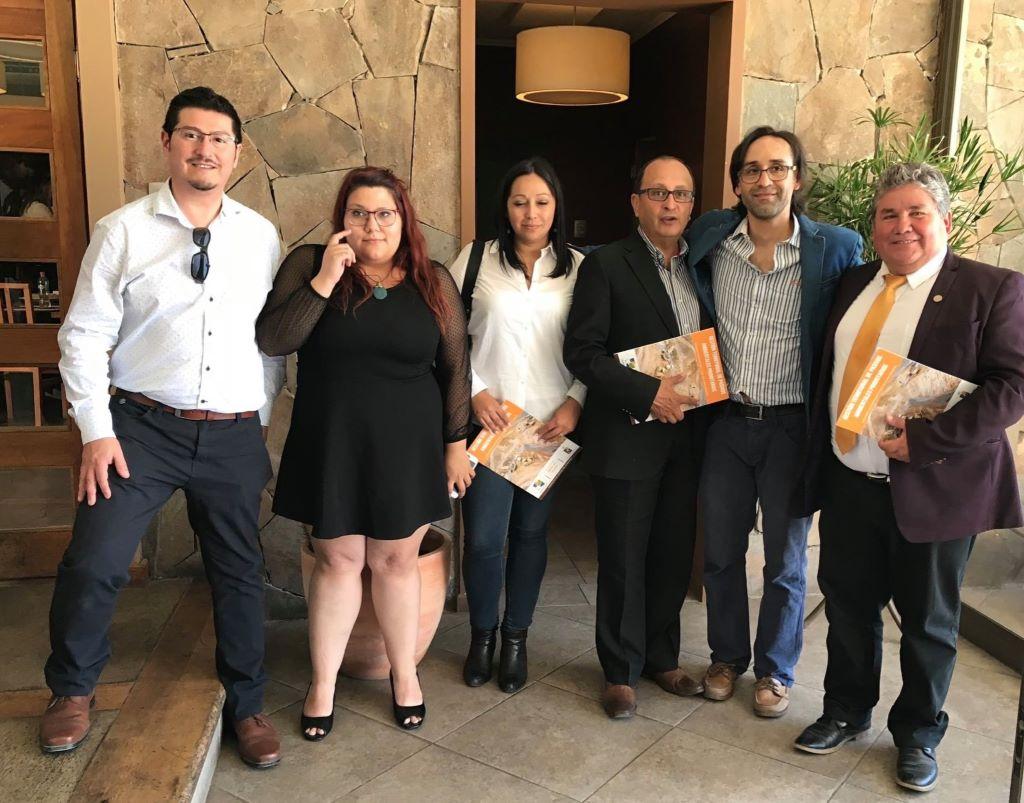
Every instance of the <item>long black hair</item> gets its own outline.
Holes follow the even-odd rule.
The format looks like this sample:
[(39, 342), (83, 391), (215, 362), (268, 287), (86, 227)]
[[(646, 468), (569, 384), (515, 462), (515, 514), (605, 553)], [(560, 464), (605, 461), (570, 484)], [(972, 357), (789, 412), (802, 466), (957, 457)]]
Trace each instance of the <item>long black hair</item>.
[(535, 174), (547, 184), (555, 200), (555, 211), (549, 238), (557, 262), (549, 277), (556, 278), (569, 275), (574, 264), (566, 237), (566, 212), (561, 184), (551, 164), (543, 157), (530, 157), (515, 164), (503, 177), (500, 187), (496, 216), (497, 237), (501, 264), (525, 272), (525, 267), (515, 249), (514, 233), (508, 216), (507, 205), (514, 181), (522, 175)]

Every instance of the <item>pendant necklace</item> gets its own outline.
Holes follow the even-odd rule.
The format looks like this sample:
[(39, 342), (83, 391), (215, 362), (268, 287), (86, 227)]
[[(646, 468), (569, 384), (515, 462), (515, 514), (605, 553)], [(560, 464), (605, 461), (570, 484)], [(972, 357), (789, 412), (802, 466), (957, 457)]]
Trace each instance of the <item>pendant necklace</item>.
[[(380, 300), (386, 299), (389, 293), (388, 288), (384, 287), (383, 281), (388, 278), (393, 270), (393, 268), (383, 276), (375, 280), (372, 290), (372, 294), (375, 299)], [(365, 271), (362, 271), (363, 276), (368, 279), (373, 280)]]

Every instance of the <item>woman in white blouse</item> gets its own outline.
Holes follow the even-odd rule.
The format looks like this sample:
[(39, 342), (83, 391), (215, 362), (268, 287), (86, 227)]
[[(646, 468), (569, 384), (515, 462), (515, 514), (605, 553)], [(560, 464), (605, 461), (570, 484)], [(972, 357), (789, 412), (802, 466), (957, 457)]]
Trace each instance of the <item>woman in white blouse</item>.
[[(545, 422), (541, 435), (549, 439), (572, 432), (578, 421), (587, 389), (569, 373), (561, 358), (564, 333), (581, 254), (568, 247), (562, 190), (554, 170), (546, 160), (532, 157), (514, 166), (502, 180), (497, 218), (498, 237), (485, 244), (472, 295), (472, 308), (468, 328), (471, 339), (472, 406), (475, 423), (494, 432), (508, 425), (500, 402), (506, 399)], [(490, 679), (498, 625), (499, 603), (503, 580), (506, 589), (498, 677), (499, 686), (509, 694), (523, 687), (527, 677), (526, 640), (547, 562), (547, 528), (553, 494), (540, 501), (489, 470), (479, 470), (463, 502), (465, 537), (463, 567), (473, 636), (462, 674), (467, 685), (478, 687)], [(465, 247), (450, 270), (461, 290), (466, 279), (472, 246)], [(509, 557), (504, 567), (506, 539)]]

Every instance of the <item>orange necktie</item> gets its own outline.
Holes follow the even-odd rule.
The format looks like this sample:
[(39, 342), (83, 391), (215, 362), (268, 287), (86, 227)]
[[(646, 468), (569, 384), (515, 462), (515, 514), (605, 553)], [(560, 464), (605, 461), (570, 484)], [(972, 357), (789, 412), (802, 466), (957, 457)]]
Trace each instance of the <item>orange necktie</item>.
[[(897, 288), (907, 282), (907, 276), (889, 274), (884, 277), (885, 287), (877, 296), (864, 319), (854, 341), (844, 372), (838, 401), (837, 416), (841, 413), (875, 350), (882, 329), (895, 301)], [(856, 445), (857, 435), (848, 430), (837, 427), (835, 431), (836, 443), (843, 454), (848, 452)]]

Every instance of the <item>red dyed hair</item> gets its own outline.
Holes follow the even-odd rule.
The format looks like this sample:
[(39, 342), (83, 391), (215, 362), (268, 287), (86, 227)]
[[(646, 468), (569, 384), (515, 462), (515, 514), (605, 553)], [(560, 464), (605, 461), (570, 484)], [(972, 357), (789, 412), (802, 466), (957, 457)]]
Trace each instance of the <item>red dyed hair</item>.
[[(404, 184), (391, 170), (381, 167), (367, 166), (354, 169), (347, 174), (339, 191), (334, 210), (333, 221), (335, 231), (345, 230), (344, 219), (348, 198), (353, 191), (363, 187), (379, 187), (389, 190), (401, 217), (402, 237), (394, 258), (394, 265), (405, 270), (433, 314), (442, 332), (449, 311), (440, 286), (437, 269), (430, 260), (425, 239), (418, 225), (414, 208)], [(354, 308), (366, 302), (372, 293), (372, 287), (359, 270), (346, 270), (337, 284), (334, 292), (338, 305), (347, 310), (354, 295), (359, 292)]]

